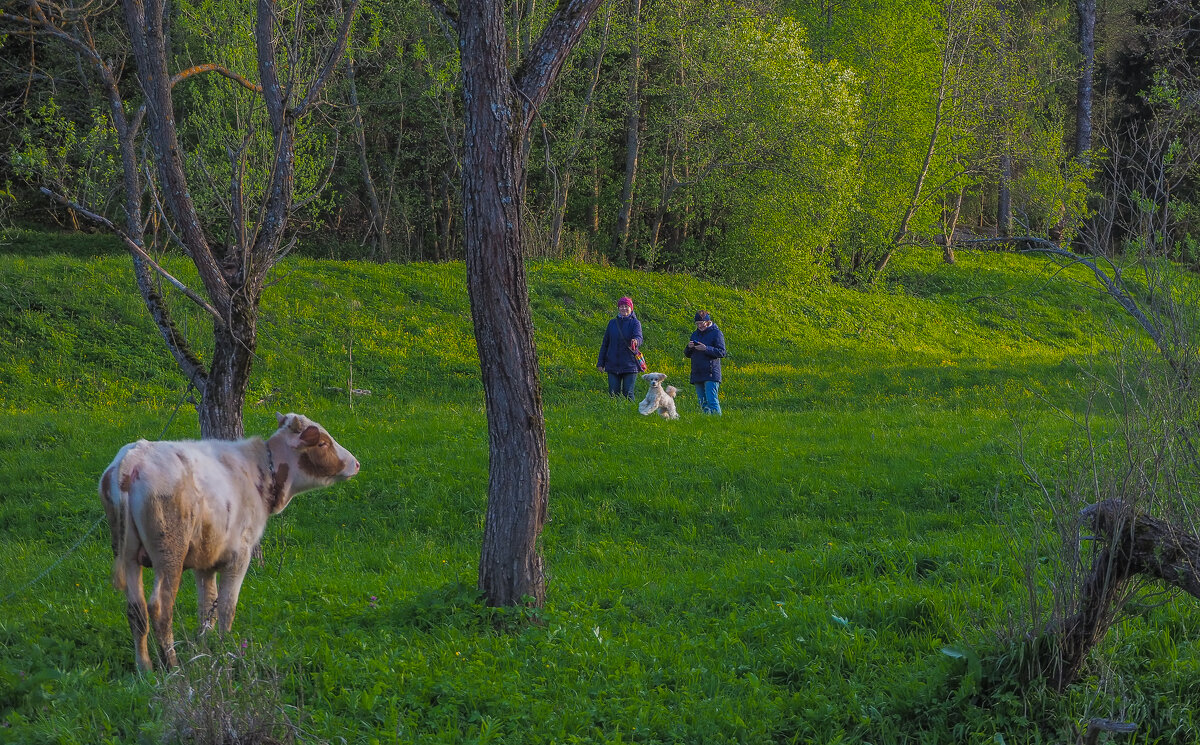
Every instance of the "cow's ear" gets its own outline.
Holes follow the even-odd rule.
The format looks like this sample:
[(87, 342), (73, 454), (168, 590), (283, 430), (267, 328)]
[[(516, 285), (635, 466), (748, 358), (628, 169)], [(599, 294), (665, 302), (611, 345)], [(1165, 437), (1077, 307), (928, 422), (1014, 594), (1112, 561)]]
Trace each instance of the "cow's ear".
[(287, 416), (281, 413), (276, 412), (278, 427), (282, 428), (287, 420)]
[(320, 440), (321, 432), (319, 428), (314, 425), (309, 425), (300, 435), (300, 442), (307, 446), (312, 446), (317, 444)]

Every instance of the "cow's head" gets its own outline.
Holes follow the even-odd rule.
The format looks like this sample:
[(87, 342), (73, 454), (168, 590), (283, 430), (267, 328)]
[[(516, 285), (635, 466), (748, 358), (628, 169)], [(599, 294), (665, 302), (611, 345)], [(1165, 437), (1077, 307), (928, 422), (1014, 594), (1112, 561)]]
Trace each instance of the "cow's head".
[(300, 414), (290, 413), (285, 415), (277, 413), (279, 428), (269, 439), (277, 455), (282, 450), (287, 456), (275, 464), (277, 478), (281, 484), (288, 483), (289, 487), (277, 506), (277, 510), (281, 510), (291, 496), (304, 491), (330, 485), (350, 478), (359, 472), (360, 464), (350, 452), (336, 442), (322, 426)]

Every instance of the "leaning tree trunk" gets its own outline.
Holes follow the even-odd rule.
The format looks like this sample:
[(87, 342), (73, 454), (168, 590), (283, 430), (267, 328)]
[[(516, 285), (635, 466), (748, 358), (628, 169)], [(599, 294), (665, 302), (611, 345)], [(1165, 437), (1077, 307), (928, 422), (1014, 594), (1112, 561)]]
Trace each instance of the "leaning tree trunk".
[(504, 51), (507, 47), (502, 4), (477, 0), (460, 4), (460, 34), (466, 133), (463, 170), (464, 228), (469, 297), (485, 395), (489, 435), (489, 480), (487, 514), (480, 561), (479, 584), (489, 606), (515, 605), (530, 597), (539, 606), (545, 599), (544, 567), (537, 543), (546, 518), (549, 483), (548, 454), (527, 281), (520, 242), (522, 219), (519, 190), (522, 178), (519, 114)]
[(1114, 620), (1118, 604), (1135, 575), (1141, 574), (1178, 588), (1200, 599), (1200, 540), (1192, 533), (1160, 519), (1134, 512), (1128, 504), (1114, 498), (1089, 506), (1083, 514), (1091, 519), (1096, 535), (1097, 547), (1075, 611), (1043, 635), (1032, 640), (1038, 649), (1029, 673), (1046, 678), (1056, 690), (1062, 691), (1078, 679), (1090, 650), (1102, 640)]
[(908, 235), (910, 224), (921, 204), (924, 184), (929, 175), (938, 146), (944, 120), (947, 100), (951, 94), (950, 88), (954, 61), (954, 26), (952, 18), (947, 14), (946, 39), (942, 54), (942, 60), (939, 85), (933, 120), (925, 156), (914, 185), (910, 201), (888, 248), (875, 262), (873, 270), (877, 275), (885, 269), (894, 253)]

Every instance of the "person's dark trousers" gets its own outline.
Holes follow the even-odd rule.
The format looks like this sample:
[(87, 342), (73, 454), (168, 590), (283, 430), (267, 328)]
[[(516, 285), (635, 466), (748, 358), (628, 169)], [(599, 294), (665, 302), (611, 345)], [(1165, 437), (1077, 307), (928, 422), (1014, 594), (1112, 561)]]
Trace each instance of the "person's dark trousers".
[(637, 373), (630, 372), (621, 374), (613, 373), (608, 373), (610, 396), (622, 395), (630, 400), (634, 400), (634, 390)]

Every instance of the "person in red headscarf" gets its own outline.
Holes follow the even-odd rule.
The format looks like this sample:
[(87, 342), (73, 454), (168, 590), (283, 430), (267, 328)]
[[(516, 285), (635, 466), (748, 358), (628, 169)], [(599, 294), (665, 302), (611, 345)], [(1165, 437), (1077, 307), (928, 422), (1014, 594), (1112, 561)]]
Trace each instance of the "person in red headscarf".
[(608, 373), (610, 396), (622, 395), (631, 400), (634, 400), (634, 388), (637, 375), (640, 371), (636, 356), (643, 340), (641, 323), (634, 312), (632, 299), (628, 297), (621, 297), (617, 304), (617, 314), (607, 325), (600, 348), (597, 366), (598, 371)]

